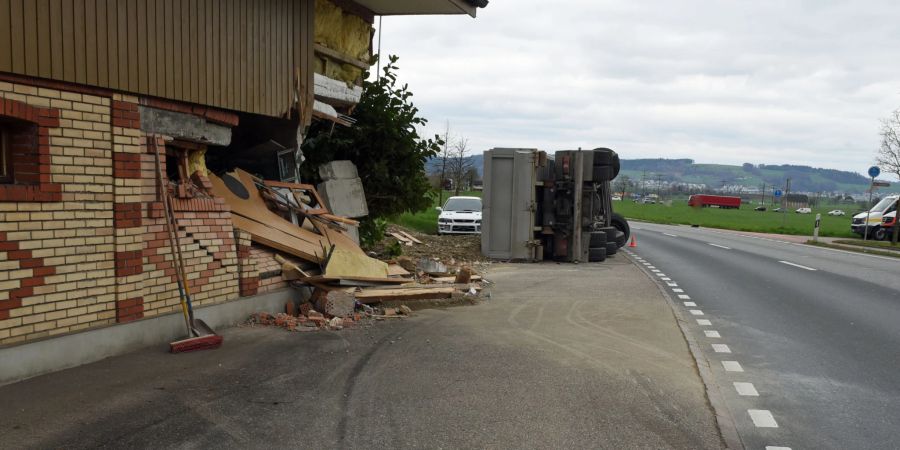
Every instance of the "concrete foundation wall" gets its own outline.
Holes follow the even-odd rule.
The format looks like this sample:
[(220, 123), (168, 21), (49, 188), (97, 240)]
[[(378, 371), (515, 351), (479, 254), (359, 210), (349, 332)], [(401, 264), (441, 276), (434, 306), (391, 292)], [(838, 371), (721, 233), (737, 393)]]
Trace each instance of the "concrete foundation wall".
[[(149, 346), (159, 346), (161, 350), (167, 347), (167, 343), (187, 337), (182, 314), (170, 314), (136, 321), (6, 348), (0, 349), (0, 385), (7, 384), (40, 375), (93, 362)], [(225, 303), (195, 309), (195, 317), (203, 320), (212, 327), (218, 330), (235, 325), (249, 316), (252, 312), (261, 311), (277, 312), (283, 310), (286, 301), (294, 300), (305, 294), (292, 289), (284, 289), (253, 297), (247, 297)], [(228, 345), (227, 339), (223, 345)]]

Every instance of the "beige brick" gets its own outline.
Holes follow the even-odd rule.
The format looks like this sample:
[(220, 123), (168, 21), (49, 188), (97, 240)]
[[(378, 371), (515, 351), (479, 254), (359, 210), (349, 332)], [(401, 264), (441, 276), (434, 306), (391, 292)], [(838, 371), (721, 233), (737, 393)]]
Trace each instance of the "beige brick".
[(82, 95), (77, 93), (67, 92), (63, 91), (59, 94), (62, 99), (79, 102), (82, 101)]
[(33, 314), (28, 316), (23, 317), (23, 325), (35, 324), (36, 323), (45, 321), (44, 314)]
[(14, 337), (33, 332), (35, 326), (31, 325), (25, 325), (27, 326), (23, 326), (15, 328), (10, 329), (10, 335)]
[(36, 331), (43, 331), (50, 330), (56, 327), (56, 322), (54, 321), (51, 321), (47, 322), (42, 322), (34, 325), (35, 332)]
[(27, 97), (27, 102), (29, 105), (46, 108), (50, 107), (51, 103), (50, 99), (34, 95)]
[[(50, 106), (54, 108), (58, 108), (64, 111), (70, 110), (73, 104), (69, 101), (63, 100), (50, 100)], [(70, 118), (75, 118), (73, 117), (67, 117), (61, 113), (61, 117)]]
[(48, 320), (54, 320), (61, 319), (66, 317), (66, 313), (63, 309), (62, 311), (58, 311), (50, 312), (45, 314), (45, 319)]
[(22, 319), (17, 317), (18, 318), (12, 318), (4, 320), (0, 320), (0, 329), (3, 329), (16, 327), (21, 325), (22, 321)]
[(38, 88), (38, 95), (44, 97), (52, 99), (56, 99), (60, 98), (60, 92), (55, 90), (42, 88)]
[(27, 95), (38, 95), (38, 90), (36, 87), (27, 85), (17, 84), (12, 88), (15, 93)]

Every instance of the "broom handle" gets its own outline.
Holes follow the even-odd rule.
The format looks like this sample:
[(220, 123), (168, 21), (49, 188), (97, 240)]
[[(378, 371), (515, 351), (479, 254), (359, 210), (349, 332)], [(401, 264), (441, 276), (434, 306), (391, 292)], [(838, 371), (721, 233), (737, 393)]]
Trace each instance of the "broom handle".
[(154, 154), (160, 198), (163, 200), (164, 214), (166, 221), (166, 225), (169, 235), (170, 252), (172, 253), (173, 263), (176, 269), (176, 279), (184, 317), (189, 336), (193, 336), (193, 330), (191, 323), (188, 306), (181, 280), (181, 275), (178, 271), (178, 262), (176, 258), (175, 239), (177, 235), (173, 230), (172, 223), (170, 219), (168, 197), (164, 185), (158, 145), (155, 141), (156, 137), (152, 135), (147, 138), (153, 139)]
[(177, 231), (177, 220), (174, 215), (174, 207), (171, 202), (171, 197), (167, 196), (166, 195), (167, 205), (171, 210), (172, 223), (175, 230), (175, 243), (179, 269), (183, 280), (187, 309), (190, 322), (193, 323), (194, 317), (193, 315), (192, 302), (189, 285), (181, 250), (180, 238)]

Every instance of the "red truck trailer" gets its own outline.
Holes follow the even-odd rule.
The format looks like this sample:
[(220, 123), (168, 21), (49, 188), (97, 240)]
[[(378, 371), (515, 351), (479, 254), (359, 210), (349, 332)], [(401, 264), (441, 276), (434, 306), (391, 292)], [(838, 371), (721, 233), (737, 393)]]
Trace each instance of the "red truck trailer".
[(739, 208), (741, 204), (741, 198), (733, 196), (707, 195), (699, 194), (697, 195), (691, 195), (688, 202), (688, 206), (699, 207), (719, 206), (719, 208), (734, 209)]

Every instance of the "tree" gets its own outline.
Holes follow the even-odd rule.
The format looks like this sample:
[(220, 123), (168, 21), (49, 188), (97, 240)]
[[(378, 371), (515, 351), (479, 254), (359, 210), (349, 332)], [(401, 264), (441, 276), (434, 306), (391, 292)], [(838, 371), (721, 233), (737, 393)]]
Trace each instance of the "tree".
[(451, 147), (448, 169), (449, 176), (453, 180), (455, 195), (460, 195), (461, 186), (466, 179), (466, 175), (470, 169), (474, 168), (474, 164), (471, 157), (468, 154), (468, 139), (464, 138), (459, 138)]
[(880, 132), (881, 138), (881, 143), (876, 158), (877, 164), (884, 170), (894, 175), (900, 180), (900, 109), (896, 109), (888, 118), (882, 120), (882, 127)]
[(303, 145), (303, 152), (308, 161), (301, 167), (301, 175), (307, 180), (318, 180), (317, 166), (333, 160), (350, 160), (356, 165), (363, 184), (370, 215), (366, 220), (392, 216), (405, 212), (421, 211), (431, 206), (433, 200), (428, 196), (432, 192), (424, 170), (425, 162), (439, 153), (444, 142), (436, 135), (431, 139), (422, 139), (416, 129), (425, 125), (428, 121), (418, 115), (419, 111), (410, 100), (413, 95), (406, 84), (398, 85), (396, 73), (398, 57), (392, 55), (383, 70), (383, 76), (374, 82), (364, 81), (362, 98), (352, 115), (356, 122), (352, 127), (338, 127), (333, 130), (331, 124), (323, 121), (312, 126)]
[(443, 148), (440, 156), (441, 162), (440, 177), (438, 189), (439, 195), (439, 205), (443, 205), (443, 198), (444, 184), (446, 177), (447, 166), (450, 156), (450, 126), (448, 120), (445, 133), (443, 137)]

